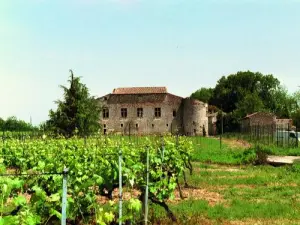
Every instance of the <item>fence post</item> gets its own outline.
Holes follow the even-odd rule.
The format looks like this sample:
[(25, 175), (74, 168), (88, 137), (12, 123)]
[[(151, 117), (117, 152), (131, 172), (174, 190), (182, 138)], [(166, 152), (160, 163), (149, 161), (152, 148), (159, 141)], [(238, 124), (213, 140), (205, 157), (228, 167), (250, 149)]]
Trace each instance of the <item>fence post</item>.
[(149, 180), (149, 147), (146, 147), (147, 156), (146, 157), (146, 181), (145, 198), (145, 212), (144, 219), (145, 225), (149, 224), (148, 223), (148, 192), (149, 186), (148, 188)]
[(296, 140), (297, 138), (296, 143), (297, 143), (296, 146), (298, 149), (299, 145), (298, 134), (298, 130), (299, 130), (297, 126), (299, 124), (296, 124)]
[(276, 126), (277, 141), (277, 148), (279, 145), (279, 130), (277, 125)]
[(271, 133), (272, 131), (271, 135), (272, 133), (271, 140), (272, 145), (274, 145), (274, 131), (276, 135), (276, 129), (274, 129), (274, 125), (272, 122), (272, 128)]
[(288, 122), (288, 149), (290, 146), (290, 124)]
[(64, 168), (63, 175), (63, 186), (62, 203), (62, 214), (61, 225), (66, 225), (67, 213), (67, 182), (68, 170), (65, 166)]
[(122, 195), (122, 151), (120, 148), (119, 153), (119, 225), (122, 225), (122, 200), (123, 202)]
[(222, 151), (222, 142), (223, 128), (223, 111), (221, 111), (222, 115), (221, 116), (221, 128), (220, 141), (220, 148)]

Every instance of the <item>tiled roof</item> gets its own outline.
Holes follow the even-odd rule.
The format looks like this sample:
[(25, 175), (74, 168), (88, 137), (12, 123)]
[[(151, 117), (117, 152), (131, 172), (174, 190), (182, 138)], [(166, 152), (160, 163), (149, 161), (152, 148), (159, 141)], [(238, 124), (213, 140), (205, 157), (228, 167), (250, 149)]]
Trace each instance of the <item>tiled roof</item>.
[(163, 94), (167, 93), (167, 88), (165, 87), (129, 87), (125, 88), (118, 88), (114, 89), (112, 94)]
[(245, 117), (243, 118), (249, 118), (257, 114), (259, 112), (254, 112), (256, 113), (249, 114)]
[(276, 123), (291, 123), (292, 121), (292, 119), (276, 119)]
[(275, 117), (275, 115), (271, 113), (265, 112), (254, 112), (256, 113), (249, 114), (245, 117), (244, 118), (244, 119), (254, 117), (252, 116), (259, 115), (270, 116)]

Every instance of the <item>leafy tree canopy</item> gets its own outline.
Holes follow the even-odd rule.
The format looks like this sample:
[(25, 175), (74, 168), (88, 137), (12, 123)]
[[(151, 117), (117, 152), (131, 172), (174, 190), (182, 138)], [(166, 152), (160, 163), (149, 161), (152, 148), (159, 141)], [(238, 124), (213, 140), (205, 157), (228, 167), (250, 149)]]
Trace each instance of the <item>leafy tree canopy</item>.
[(272, 111), (275, 109), (276, 101), (275, 103), (274, 95), (275, 91), (279, 89), (280, 85), (279, 80), (271, 75), (264, 75), (258, 72), (255, 73), (248, 71), (244, 72), (239, 72), (235, 74), (232, 74), (227, 77), (222, 77), (217, 83), (216, 87), (214, 88), (213, 95), (211, 99), (211, 103), (221, 108), (226, 112), (232, 112), (237, 109), (239, 103), (244, 100), (245, 97), (253, 94), (259, 97), (262, 101), (264, 106)]
[(50, 109), (49, 115), (50, 119), (46, 123), (46, 127), (56, 133), (62, 135), (66, 137), (70, 137), (77, 134), (80, 136), (85, 136), (89, 135), (98, 131), (100, 127), (99, 119), (100, 113), (100, 106), (98, 102), (94, 97), (90, 96), (88, 88), (80, 82), (80, 77), (74, 77), (72, 70), (70, 70), (71, 73), (69, 81), (69, 87), (60, 86), (64, 92), (63, 100), (56, 101), (57, 106), (58, 106), (56, 111)]
[(0, 130), (5, 131), (30, 131), (37, 130), (37, 128), (33, 126), (29, 123), (26, 123), (25, 121), (17, 119), (17, 118), (13, 116), (11, 117), (10, 117), (5, 120), (1, 118), (0, 119)]
[(273, 113), (280, 118), (290, 118), (297, 113), (300, 105), (300, 91), (294, 95), (290, 95), (286, 89), (280, 85), (280, 81), (271, 74), (267, 75), (258, 72), (245, 71), (232, 74), (226, 77), (224, 76), (220, 78), (214, 88), (202, 88), (193, 93), (191, 97), (208, 103), (222, 110), (227, 113), (228, 120), (227, 121), (229, 130), (234, 127), (235, 127), (239, 120), (248, 114), (259, 111), (264, 111)]
[(296, 107), (296, 109), (292, 114), (293, 121), (295, 125), (299, 128), (300, 126), (300, 91), (298, 91), (294, 94), (294, 98), (297, 104)]
[(205, 103), (209, 103), (210, 100), (213, 94), (213, 90), (215, 89), (211, 88), (204, 88), (204, 87), (200, 89), (193, 93), (192, 92), (191, 98), (192, 98), (196, 99)]

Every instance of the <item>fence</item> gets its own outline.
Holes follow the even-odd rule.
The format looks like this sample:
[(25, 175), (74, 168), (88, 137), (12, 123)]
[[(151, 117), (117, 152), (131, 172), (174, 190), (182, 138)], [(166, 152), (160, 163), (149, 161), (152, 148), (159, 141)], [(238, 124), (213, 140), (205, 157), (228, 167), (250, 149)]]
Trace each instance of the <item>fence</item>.
[(291, 127), (288, 125), (285, 127), (279, 125), (271, 124), (273, 125), (268, 125), (254, 124), (254, 125), (241, 129), (241, 132), (235, 133), (227, 133), (223, 135), (228, 138), (232, 137), (249, 141), (249, 142), (260, 143), (265, 145), (269, 145), (286, 148), (295, 148), (299, 147), (300, 137), (300, 129), (297, 127)]

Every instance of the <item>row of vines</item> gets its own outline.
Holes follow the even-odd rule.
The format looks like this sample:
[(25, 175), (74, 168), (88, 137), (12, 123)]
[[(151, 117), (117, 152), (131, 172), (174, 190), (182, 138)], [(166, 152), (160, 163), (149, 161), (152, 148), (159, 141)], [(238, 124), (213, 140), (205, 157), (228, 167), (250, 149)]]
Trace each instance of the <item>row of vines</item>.
[(153, 204), (157, 204), (164, 208), (168, 216), (175, 222), (176, 218), (169, 208), (166, 202), (174, 197), (175, 188), (181, 189), (177, 178), (181, 176), (185, 177), (184, 171), (188, 168), (192, 172), (190, 158), (193, 144), (184, 137), (174, 137), (168, 136), (156, 140), (145, 138), (138, 144), (127, 140), (102, 138), (82, 140), (77, 138), (69, 139), (51, 139), (24, 141), (12, 139), (0, 143), (0, 224), (60, 224), (62, 203), (62, 172), (66, 166), (68, 170), (67, 203), (67, 224), (115, 224), (119, 223), (117, 198), (116, 193), (120, 184), (119, 179), (119, 152), (122, 153), (122, 185), (124, 192), (123, 213), (120, 221), (124, 224), (139, 224), (143, 221), (145, 209), (144, 205), (146, 190), (146, 155), (148, 151), (149, 161), (148, 184), (149, 188), (148, 199)]

